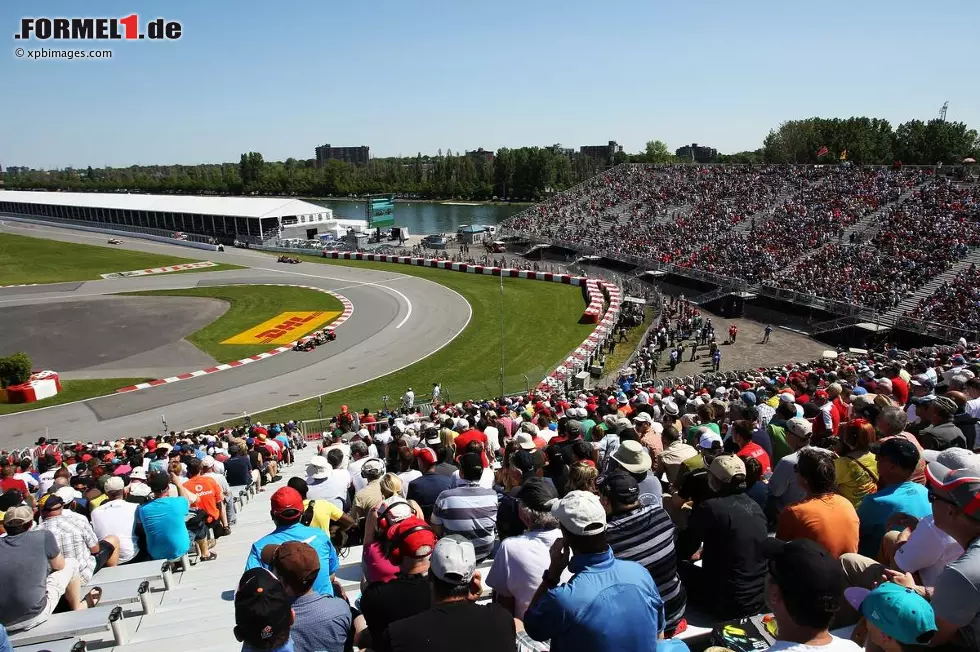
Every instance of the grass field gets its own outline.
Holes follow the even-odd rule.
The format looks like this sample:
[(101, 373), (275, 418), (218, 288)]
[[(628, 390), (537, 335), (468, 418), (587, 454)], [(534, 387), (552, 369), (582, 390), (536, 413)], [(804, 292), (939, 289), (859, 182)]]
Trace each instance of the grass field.
[[(140, 296), (188, 296), (220, 299), (231, 303), (230, 307), (219, 319), (190, 335), (186, 339), (220, 362), (227, 362), (270, 350), (276, 344), (221, 344), (225, 340), (250, 329), (284, 312), (291, 311), (329, 311), (341, 313), (344, 307), (338, 299), (325, 293), (302, 288), (292, 287), (253, 285), (234, 285), (221, 287), (209, 287), (127, 293)], [(296, 337), (307, 333), (296, 333)]]
[[(349, 404), (352, 409), (381, 408), (383, 395), (388, 395), (394, 406), (408, 386), (413, 387), (420, 403), (436, 380), (442, 384), (443, 398), (454, 401), (499, 395), (500, 333), (501, 301), (498, 278), (433, 269), (366, 261), (337, 261), (309, 256), (300, 256), (311, 262), (381, 270), (392, 273), (403, 273), (431, 280), (459, 292), (471, 305), (473, 312), (470, 323), (455, 340), (432, 356), (383, 378), (322, 396), (324, 415), (336, 414), (341, 404)], [(585, 303), (581, 288), (553, 283), (505, 278), (504, 289), (505, 392), (524, 391), (526, 381), (533, 388), (549, 370), (587, 337), (593, 327), (579, 323)], [(312, 399), (252, 416), (253, 420), (265, 422), (317, 418), (317, 399)]]
[(117, 389), (149, 380), (145, 378), (120, 378), (116, 379), (76, 380), (62, 380), (62, 391), (56, 396), (36, 402), (21, 404), (11, 404), (0, 402), (0, 415), (9, 414), (68, 403), (76, 401), (111, 394)]
[[(63, 242), (4, 233), (0, 235), (0, 285), (65, 282), (101, 279), (101, 274), (196, 262), (191, 259), (97, 246)], [(240, 268), (233, 265), (221, 265), (194, 271), (217, 271)]]

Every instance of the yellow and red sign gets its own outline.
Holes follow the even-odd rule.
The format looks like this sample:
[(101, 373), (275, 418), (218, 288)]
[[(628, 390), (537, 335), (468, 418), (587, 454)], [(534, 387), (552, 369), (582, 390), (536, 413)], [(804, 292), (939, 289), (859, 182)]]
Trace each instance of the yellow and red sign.
[(223, 344), (249, 345), (258, 344), (287, 344), (303, 336), (321, 326), (335, 319), (341, 313), (336, 311), (318, 312), (284, 312), (250, 329), (223, 341)]

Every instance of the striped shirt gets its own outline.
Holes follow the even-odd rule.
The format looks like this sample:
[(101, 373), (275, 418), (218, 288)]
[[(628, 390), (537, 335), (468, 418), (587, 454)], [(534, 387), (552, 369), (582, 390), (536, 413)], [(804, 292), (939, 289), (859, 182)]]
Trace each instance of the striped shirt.
[(440, 493), (435, 503), (431, 518), (432, 525), (443, 527), (443, 536), (457, 533), (473, 543), (478, 563), (486, 558), (492, 551), (496, 533), (495, 529), (498, 499), (495, 490), (479, 486), (476, 482), (447, 490)]
[(609, 515), (606, 537), (616, 559), (638, 562), (649, 571), (664, 603), (665, 617), (665, 629), (669, 631), (676, 627), (683, 617), (686, 606), (686, 593), (677, 573), (677, 562), (674, 544), (674, 525), (664, 509), (656, 505), (646, 505), (625, 513)]

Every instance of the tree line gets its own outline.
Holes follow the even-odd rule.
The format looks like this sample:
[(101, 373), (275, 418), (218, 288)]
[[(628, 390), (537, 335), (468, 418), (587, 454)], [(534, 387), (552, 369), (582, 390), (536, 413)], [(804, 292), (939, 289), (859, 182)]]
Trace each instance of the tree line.
[[(320, 197), (389, 193), (420, 199), (535, 200), (584, 181), (610, 165), (631, 162), (662, 164), (682, 164), (662, 140), (649, 141), (642, 153), (617, 152), (610, 161), (538, 147), (502, 148), (492, 158), (440, 151), (434, 156), (372, 158), (365, 166), (330, 160), (318, 168), (314, 159), (268, 162), (257, 152), (242, 153), (239, 163), (48, 170), (44, 171), (10, 168), (4, 176), (5, 188), (16, 189), (238, 195), (286, 195)], [(758, 150), (718, 155), (714, 163), (758, 164), (763, 163), (795, 164), (849, 162), (857, 164), (954, 164), (980, 153), (980, 141), (977, 131), (960, 122), (910, 120), (893, 128), (887, 119), (860, 117), (826, 119), (818, 117), (787, 121), (769, 132)]]

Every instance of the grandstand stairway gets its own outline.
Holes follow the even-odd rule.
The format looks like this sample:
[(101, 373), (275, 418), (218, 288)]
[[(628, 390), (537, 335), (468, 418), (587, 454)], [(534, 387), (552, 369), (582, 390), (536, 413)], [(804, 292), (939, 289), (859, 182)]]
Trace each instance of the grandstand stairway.
[(737, 224), (733, 230), (737, 233), (747, 234), (751, 233), (753, 220), (754, 220), (757, 227), (765, 224), (768, 220), (773, 218), (776, 211), (797, 191), (793, 188), (789, 188), (775, 199), (771, 205), (751, 215), (746, 216), (742, 221)]
[(902, 300), (898, 306), (884, 315), (882, 321), (892, 323), (898, 322), (903, 314), (915, 308), (921, 300), (933, 294), (947, 281), (951, 281), (961, 272), (967, 269), (973, 264), (980, 265), (980, 246), (969, 252), (967, 256), (953, 264), (949, 270), (933, 278), (919, 288), (911, 295)]
[(895, 201), (884, 204), (876, 210), (862, 218), (845, 230), (841, 242), (847, 243), (853, 233), (860, 236), (863, 243), (867, 243), (877, 234), (884, 222), (885, 211), (899, 207), (912, 197), (913, 193), (922, 188), (932, 180), (931, 178), (908, 189), (899, 196)]

